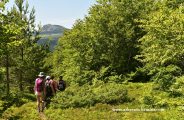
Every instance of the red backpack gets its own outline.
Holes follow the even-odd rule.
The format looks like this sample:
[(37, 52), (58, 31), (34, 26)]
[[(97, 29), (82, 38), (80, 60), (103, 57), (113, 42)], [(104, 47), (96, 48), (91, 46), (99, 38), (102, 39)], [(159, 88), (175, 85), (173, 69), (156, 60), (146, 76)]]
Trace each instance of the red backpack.
[(43, 87), (44, 83), (43, 79), (37, 78), (36, 81), (36, 91), (41, 92), (43, 91)]

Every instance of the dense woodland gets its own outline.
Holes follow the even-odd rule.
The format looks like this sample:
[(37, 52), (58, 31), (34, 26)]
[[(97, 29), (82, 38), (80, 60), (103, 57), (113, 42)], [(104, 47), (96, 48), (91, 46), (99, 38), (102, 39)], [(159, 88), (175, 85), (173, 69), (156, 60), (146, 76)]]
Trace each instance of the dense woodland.
[[(141, 119), (150, 120), (164, 119), (166, 120), (171, 119), (175, 120), (182, 119), (183, 110), (184, 86), (184, 61), (184, 0), (97, 0), (96, 4), (90, 7), (88, 15), (82, 20), (77, 20), (71, 29), (65, 30), (64, 34), (59, 38), (57, 45), (52, 52), (49, 49), (49, 44), (47, 43), (41, 45), (37, 43), (40, 38), (41, 26), (35, 24), (36, 17), (34, 8), (29, 8), (29, 3), (24, 0), (15, 0), (15, 5), (9, 10), (6, 9), (6, 4), (9, 0), (4, 0), (0, 5), (0, 95), (0, 116), (4, 119), (8, 119), (12, 120), (19, 119), (28, 119), (38, 120), (42, 119), (55, 120), (61, 119), (72, 120), (84, 120), (88, 119), (92, 120), (107, 119)], [(44, 116), (39, 116), (36, 110), (36, 100), (33, 91), (34, 81), (40, 71), (50, 75), (54, 75), (56, 80), (61, 74), (67, 83), (67, 88), (64, 92), (60, 92), (53, 98), (49, 108), (44, 111)], [(112, 112), (113, 108), (133, 108), (145, 108), (164, 109), (164, 112)]]

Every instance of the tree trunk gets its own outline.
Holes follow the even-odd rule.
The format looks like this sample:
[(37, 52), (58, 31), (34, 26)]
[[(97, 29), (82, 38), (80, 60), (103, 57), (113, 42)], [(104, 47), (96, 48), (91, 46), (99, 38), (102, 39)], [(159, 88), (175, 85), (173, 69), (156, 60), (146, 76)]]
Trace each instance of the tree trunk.
[[(23, 82), (22, 84), (23, 78), (23, 73), (22, 69), (23, 69), (21, 65), (20, 71), (19, 75), (20, 73), (19, 84), (19, 90), (22, 91), (23, 91)], [(24, 59), (23, 51), (23, 47), (21, 47), (21, 58), (22, 62), (21, 60), (22, 64)]]
[(9, 71), (9, 54), (6, 54), (6, 93), (8, 97), (10, 90), (10, 85), (8, 84), (10, 84)]

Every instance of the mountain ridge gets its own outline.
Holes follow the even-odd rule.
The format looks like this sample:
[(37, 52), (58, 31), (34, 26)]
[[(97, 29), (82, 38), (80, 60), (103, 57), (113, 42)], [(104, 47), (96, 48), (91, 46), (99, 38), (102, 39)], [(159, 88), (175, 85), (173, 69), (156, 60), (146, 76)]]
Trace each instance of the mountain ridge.
[(53, 51), (55, 46), (57, 45), (58, 40), (63, 34), (65, 30), (69, 30), (69, 29), (64, 27), (60, 25), (46, 24), (41, 28), (41, 30), (40, 34), (41, 38), (38, 42), (38, 44), (44, 44), (49, 43), (49, 47), (51, 51)]
[(39, 34), (54, 34), (59, 33), (57, 34), (62, 33), (64, 32), (64, 31), (68, 29), (69, 28), (66, 28), (60, 25), (59, 25), (45, 24), (41, 29), (41, 33)]

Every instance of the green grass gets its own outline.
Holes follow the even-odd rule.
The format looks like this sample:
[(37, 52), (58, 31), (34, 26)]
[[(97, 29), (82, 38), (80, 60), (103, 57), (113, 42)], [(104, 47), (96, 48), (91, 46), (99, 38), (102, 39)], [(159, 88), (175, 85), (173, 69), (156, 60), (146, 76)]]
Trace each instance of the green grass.
[[(57, 109), (51, 108), (47, 109), (44, 111), (45, 119), (50, 120), (183, 120), (184, 110), (184, 106), (183, 96), (174, 98), (169, 97), (167, 93), (159, 91), (152, 91), (152, 83), (130, 83), (126, 85), (124, 85), (124, 88), (128, 90), (128, 96), (132, 98), (134, 100), (130, 102), (126, 102), (122, 104), (116, 105), (105, 104), (99, 103), (94, 106), (89, 107), (75, 108), (59, 109), (58, 107)], [(13, 106), (5, 111), (2, 116), (3, 119), (14, 120), (18, 119), (25, 120), (29, 119), (32, 120), (39, 120), (44, 119), (37, 113), (36, 106), (36, 102), (29, 102), (19, 107), (15, 107)], [(148, 105), (144, 104), (144, 97), (146, 96), (150, 96), (154, 97), (156, 102), (152, 105)], [(112, 110), (114, 109), (125, 110), (137, 110), (136, 112), (134, 111), (128, 111), (126, 112), (122, 111), (116, 112)], [(159, 110), (157, 111), (143, 111), (143, 109), (151, 110), (153, 108), (157, 110)], [(166, 107), (161, 107), (165, 104), (169, 105)], [(165, 109), (163, 111), (159, 111), (161, 109)]]
[(102, 105), (97, 105), (93, 107), (89, 108), (80, 108), (82, 109), (77, 108), (73, 109), (73, 108), (61, 110), (62, 109), (49, 109), (45, 111), (45, 113), (48, 119), (56, 120), (60, 119), (69, 120), (180, 120), (184, 114), (180, 111), (173, 109), (161, 111), (153, 112), (146, 112), (142, 111), (136, 112), (116, 112), (112, 111), (112, 108), (123, 108), (121, 109), (125, 108), (120, 106), (115, 106), (100, 104)]
[(3, 113), (2, 118), (2, 119), (9, 120), (20, 120), (18, 119), (23, 120), (29, 120), (27, 119), (32, 120), (41, 120), (37, 111), (36, 106), (36, 102), (30, 102), (28, 103), (27, 103), (21, 106), (22, 107), (17, 107), (13, 106), (8, 109)]
[[(48, 109), (44, 111), (45, 117), (48, 120), (61, 120), (59, 119), (68, 120), (179, 120), (181, 119), (182, 120), (184, 113), (175, 109), (170, 109), (160, 112), (142, 112), (144, 111), (136, 112), (115, 112), (111, 109), (115, 108), (124, 109), (126, 107), (130, 104), (114, 106), (105, 104), (96, 104), (98, 105), (88, 108), (81, 108), (57, 109)], [(40, 118), (41, 116), (37, 113), (36, 108), (36, 102), (31, 102), (33, 103), (28, 103), (18, 108), (11, 108), (6, 111), (3, 115), (3, 119), (14, 120), (18, 119), (23, 120), (28, 120), (26, 119), (35, 120), (40, 120), (44, 118)], [(133, 109), (134, 107), (130, 105), (132, 107), (128, 107)]]

